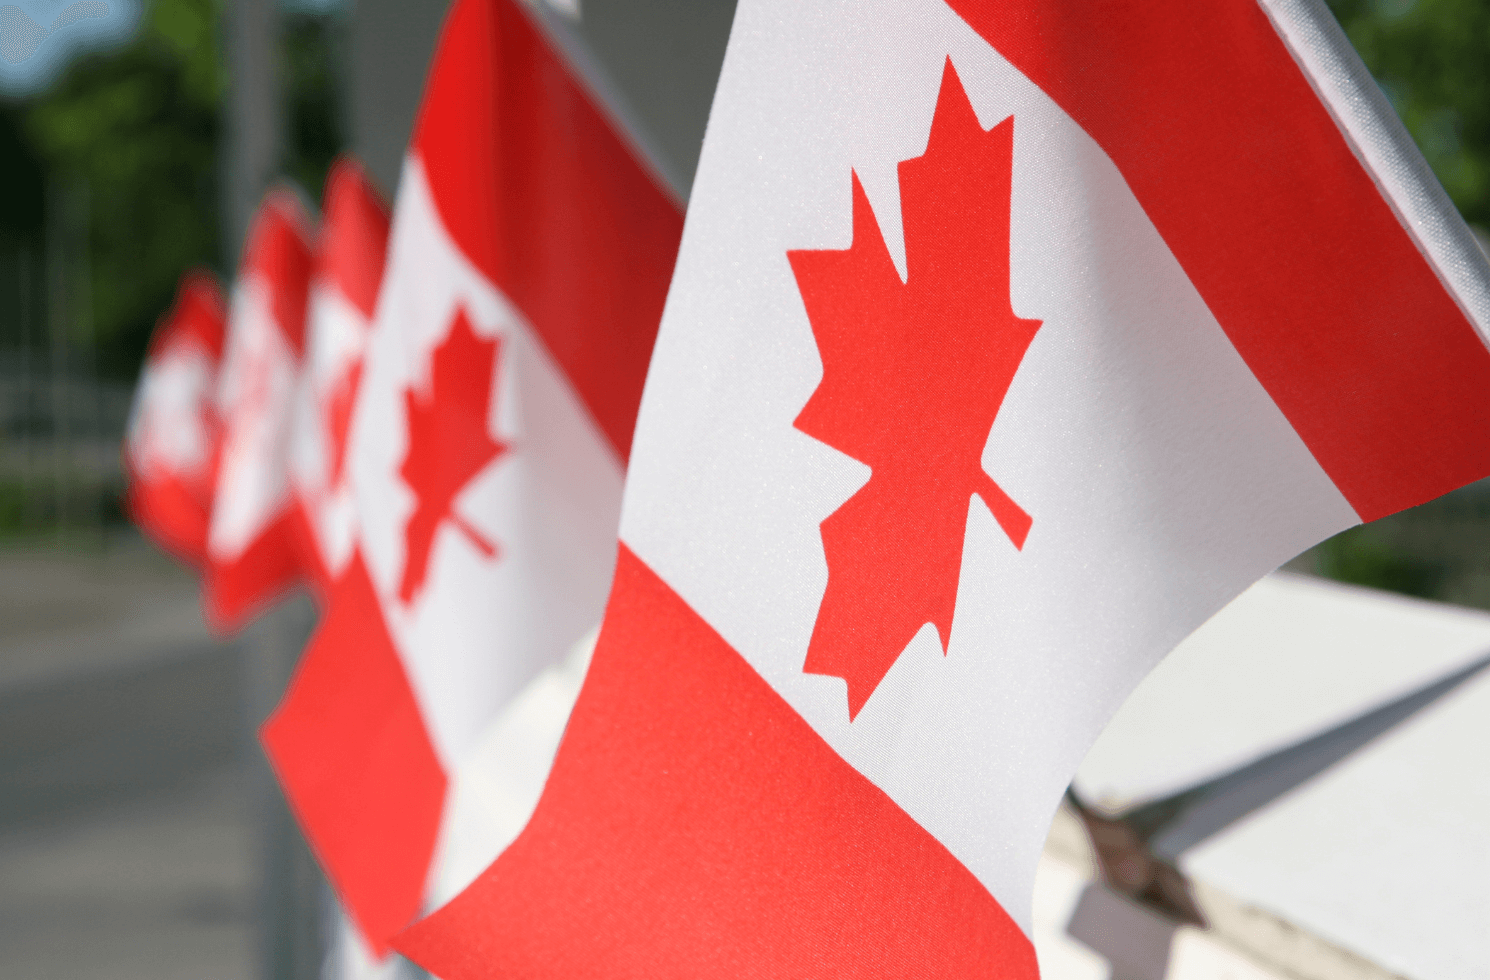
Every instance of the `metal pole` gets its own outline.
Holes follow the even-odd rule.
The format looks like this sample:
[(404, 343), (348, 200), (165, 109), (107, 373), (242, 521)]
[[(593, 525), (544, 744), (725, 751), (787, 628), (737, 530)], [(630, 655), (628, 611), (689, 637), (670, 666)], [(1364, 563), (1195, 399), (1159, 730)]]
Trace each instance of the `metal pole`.
[(242, 691), (245, 725), (244, 764), (254, 825), (257, 829), (257, 860), (260, 877), (255, 906), (260, 938), (260, 976), (266, 980), (310, 980), (319, 976), (325, 953), (321, 906), (322, 878), (285, 804), (257, 740), (258, 729), (281, 698), (288, 679), (310, 633), (316, 615), (307, 596), (302, 593), (266, 612), (245, 630), (242, 641)]
[[(267, 612), (245, 632), (241, 646), (244, 714), (244, 760), (254, 823), (258, 829), (260, 973), (263, 980), (308, 980), (319, 975), (322, 953), (318, 873), (278, 790), (257, 741), (257, 729), (278, 701), (309, 634), (315, 614), (303, 595)], [(223, 173), (224, 259), (230, 266), (239, 254), (245, 234), (263, 192), (278, 175), (283, 158), (282, 99), (280, 81), (280, 25), (276, 0), (233, 0), (224, 6), (222, 29), (230, 76), (224, 119), (227, 142)]]
[(674, 171), (690, 187), (697, 164), (705, 127), (734, 14), (735, 0), (581, 0), (579, 29), (591, 50), (635, 109), (639, 123), (646, 128)]
[(61, 546), (67, 521), (68, 457), (70, 452), (66, 389), (68, 316), (67, 285), (66, 211), (63, 186), (57, 178), (48, 183), (45, 227), (49, 286), (48, 311), (50, 325), (52, 444), (56, 543)]
[(263, 192), (278, 174), (283, 154), (279, 51), (280, 31), (276, 0), (233, 0), (224, 6), (222, 29), (230, 76), (226, 102), (225, 127), (227, 142), (223, 176), (224, 260), (230, 266), (239, 252), (249, 222)]
[(89, 511), (87, 519), (96, 531), (100, 545), (104, 537), (102, 499), (105, 484), (98, 469), (99, 461), (94, 454), (102, 443), (96, 349), (91, 301), (91, 190), (87, 180), (80, 180), (71, 187), (69, 212), (73, 243), (76, 252), (73, 264), (73, 292), (76, 311), (75, 322), (82, 360), (82, 373), (78, 381), (86, 394), (83, 444), (87, 454), (85, 458), (87, 482), (86, 488)]
[(22, 497), (20, 521), (23, 530), (29, 527), (32, 518), (33, 496), (35, 490), (33, 468), (33, 423), (31, 374), (32, 318), (32, 285), (33, 273), (31, 248), (26, 246), (19, 249), (17, 269), (19, 306), (18, 314), (21, 335), (20, 358), (20, 399), (19, 422), (22, 438)]
[(422, 94), (428, 66), (448, 4), (445, 0), (357, 0), (350, 10), (349, 45), (348, 113), (353, 148), (375, 180), (392, 196), (396, 191), (402, 161)]

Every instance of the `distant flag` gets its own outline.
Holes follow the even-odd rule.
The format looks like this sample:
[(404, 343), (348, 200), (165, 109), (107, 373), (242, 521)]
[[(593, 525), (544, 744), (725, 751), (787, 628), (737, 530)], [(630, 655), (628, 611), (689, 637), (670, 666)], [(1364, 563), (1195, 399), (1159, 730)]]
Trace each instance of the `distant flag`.
[(311, 223), (298, 199), (289, 190), (275, 189), (266, 196), (249, 232), (229, 314), (226, 345), (215, 398), (224, 429), (208, 542), (208, 563), (204, 583), (204, 603), (209, 621), (218, 629), (232, 629), (294, 584), (300, 576), (302, 557), (287, 469), (293, 395), (302, 353), (308, 284), (311, 272)]
[(362, 363), (383, 271), (389, 227), (388, 208), (360, 165), (345, 156), (334, 163), (327, 177), (307, 315), (305, 356), (295, 395), (289, 454), (290, 479), (304, 525), (307, 573), (323, 598), (351, 558), (355, 534), (355, 502), (345, 463), (352, 412), (362, 372)]
[(370, 946), (378, 952), (424, 905), (451, 775), (505, 702), (599, 621), (612, 574), (623, 475), (644, 378), (681, 232), (681, 210), (615, 120), (616, 103), (594, 73), (581, 77), (572, 51), (560, 56), (541, 11), (506, 0), (457, 0), (448, 15), (403, 173), (382, 289), (367, 347), (345, 464), (357, 500), (358, 542), (281, 707), (265, 726), (263, 740), (310, 843)]
[(219, 440), (219, 423), (214, 398), (216, 377), (223, 344), (225, 305), (220, 287), (208, 273), (193, 270), (182, 277), (173, 306), (156, 326), (140, 377), (124, 442), (123, 459), (128, 485), (126, 508), (132, 521), (163, 549), (197, 568), (204, 563)]
[(1035, 977), (1030, 894), (1050, 820), (1083, 755), (1132, 687), (1174, 645), (1265, 572), (1334, 532), (1427, 500), (1490, 473), (1490, 270), (1322, 5), (1291, 0), (1150, 0), (1144, 3), (942, 0), (740, 0), (629, 465), (617, 576), (594, 657), (538, 806), (520, 836), (468, 890), (396, 939), (397, 947), (440, 977)]

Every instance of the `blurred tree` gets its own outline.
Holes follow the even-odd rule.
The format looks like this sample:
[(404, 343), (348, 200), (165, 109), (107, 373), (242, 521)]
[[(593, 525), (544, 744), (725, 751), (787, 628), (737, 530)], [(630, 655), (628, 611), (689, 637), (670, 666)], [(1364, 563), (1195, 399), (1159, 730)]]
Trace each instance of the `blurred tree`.
[(29, 244), (40, 236), (43, 219), (42, 208), (44, 181), (41, 166), (23, 135), (20, 114), (14, 106), (0, 106), (0, 187), (5, 187), (5, 193), (0, 195), (0, 246)]
[[(44, 176), (41, 165), (23, 135), (21, 115), (14, 106), (0, 104), (0, 186), (5, 189), (0, 195), (0, 347), (16, 352), (27, 341), (32, 325), (22, 319), (31, 312), (21, 294), (32, 285), (21, 285), (22, 277), (28, 275), (42, 237), (43, 220)], [(14, 424), (13, 419), (6, 419), (4, 424)]]
[(1490, 228), (1490, 0), (1329, 0), (1330, 5), (1366, 65), (1381, 85), (1460, 212), (1469, 222)]
[(343, 128), (342, 93), (339, 83), (344, 49), (344, 19), (335, 13), (296, 11), (285, 14), (283, 21), (283, 64), (286, 106), (285, 175), (303, 187), (318, 202), (324, 180), (332, 161), (348, 142)]
[[(149, 0), (137, 36), (124, 48), (89, 56), (72, 65), (53, 88), (17, 111), (32, 151), (51, 176), (85, 179), (89, 188), (93, 325), (100, 373), (127, 379), (136, 372), (156, 318), (168, 307), (180, 272), (197, 263), (227, 270), (237, 258), (220, 254), (220, 107), (227, 80), (218, 38), (220, 0)], [(284, 172), (316, 199), (330, 161), (343, 145), (336, 80), (341, 19), (334, 11), (285, 13), (281, 66), (287, 103)]]
[(26, 130), (36, 154), (53, 175), (86, 181), (89, 187), (93, 325), (100, 373), (128, 377), (136, 371), (155, 319), (169, 304), (179, 272), (194, 264), (219, 265), (217, 214), (218, 105), (225, 81), (217, 47), (214, 0), (155, 0), (145, 10), (138, 35), (123, 49), (89, 56), (75, 64), (25, 111)]

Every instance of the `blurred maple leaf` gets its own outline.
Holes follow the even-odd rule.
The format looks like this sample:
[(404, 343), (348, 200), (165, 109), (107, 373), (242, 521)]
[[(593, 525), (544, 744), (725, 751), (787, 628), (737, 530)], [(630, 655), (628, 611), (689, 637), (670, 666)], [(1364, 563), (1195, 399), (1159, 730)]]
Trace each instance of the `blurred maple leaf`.
[(362, 370), (361, 360), (343, 369), (336, 378), (324, 402), (323, 414), (330, 460), (330, 472), (326, 487), (333, 488), (340, 486), (344, 470), (347, 444), (350, 432), (351, 419)]
[(925, 154), (899, 164), (907, 269), (902, 283), (856, 173), (852, 175), (853, 239), (848, 250), (798, 250), (788, 254), (823, 362), (823, 379), (795, 421), (795, 427), (870, 466), (870, 481), (820, 525), (830, 574), (804, 663), (805, 672), (842, 677), (847, 683), (850, 719), (856, 716), (910, 640), (928, 621), (937, 628), (944, 654), (950, 637), (970, 497), (980, 495), (1015, 546), (1021, 549), (1033, 521), (982, 469), (981, 454), (1005, 394), (1041, 321), (1017, 318), (1010, 305), (1009, 248), (1013, 117), (984, 132), (948, 58)]
[(456, 316), (443, 342), (433, 350), (428, 394), (411, 387), (404, 392), (408, 425), (408, 451), (399, 473), (416, 496), (417, 504), (406, 525), (405, 565), (399, 592), (402, 602), (409, 603), (424, 583), (435, 535), (442, 521), (450, 521), (489, 559), (497, 554), (496, 546), (453, 509), (454, 499), (478, 473), (509, 450), (509, 444), (493, 438), (487, 427), (495, 367), (501, 352), (501, 337), (486, 340), (476, 337), (464, 308)]

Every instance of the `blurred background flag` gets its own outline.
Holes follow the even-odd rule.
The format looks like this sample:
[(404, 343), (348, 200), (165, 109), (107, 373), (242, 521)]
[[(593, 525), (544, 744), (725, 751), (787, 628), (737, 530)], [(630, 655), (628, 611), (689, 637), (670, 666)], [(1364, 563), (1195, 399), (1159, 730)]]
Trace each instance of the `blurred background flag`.
[(283, 702), (263, 731), (264, 742), (302, 826), (367, 942), (376, 952), (422, 908), (450, 776), (509, 699), (543, 668), (558, 661), (601, 616), (612, 570), (622, 481), (643, 382), (681, 231), (678, 200), (625, 126), (617, 94), (543, 10), (503, 0), (458, 0), (448, 13), (408, 152), (393, 221), (385, 276), (368, 342), (344, 465), (355, 495), (358, 544)]
[(397, 947), (446, 980), (517, 976), (1034, 976), (1032, 886), (1052, 817), (1085, 752), (1134, 686), (1177, 643), (1262, 575), (1323, 538), (1490, 475), (1490, 269), (1325, 10), (1305, 3), (1179, 0), (1129, 4), (741, 0), (734, 23), (631, 458), (615, 584), (592, 663), (541, 798), (523, 833), (468, 890), (396, 939)]
[(216, 473), (220, 428), (215, 398), (218, 367), (224, 340), (225, 303), (219, 286), (209, 273), (193, 270), (182, 277), (174, 305), (158, 324), (143, 366), (124, 443), (123, 458), (128, 482), (126, 504), (131, 519), (163, 549), (198, 569), (206, 562), (208, 529)]
[(357, 160), (342, 156), (327, 174), (308, 310), (305, 358), (296, 388), (290, 436), (289, 473), (305, 532), (306, 574), (317, 594), (324, 597), (351, 557), (355, 532), (355, 504), (346, 472), (346, 448), (368, 334), (383, 273), (389, 226), (387, 206)]
[(217, 388), (217, 406), (224, 428), (208, 542), (208, 562), (202, 597), (208, 620), (221, 630), (231, 630), (290, 588), (301, 576), (302, 561), (288, 472), (288, 456), (294, 390), (300, 369), (312, 256), (312, 224), (296, 194), (279, 187), (267, 194), (249, 232), (229, 314), (226, 345)]

